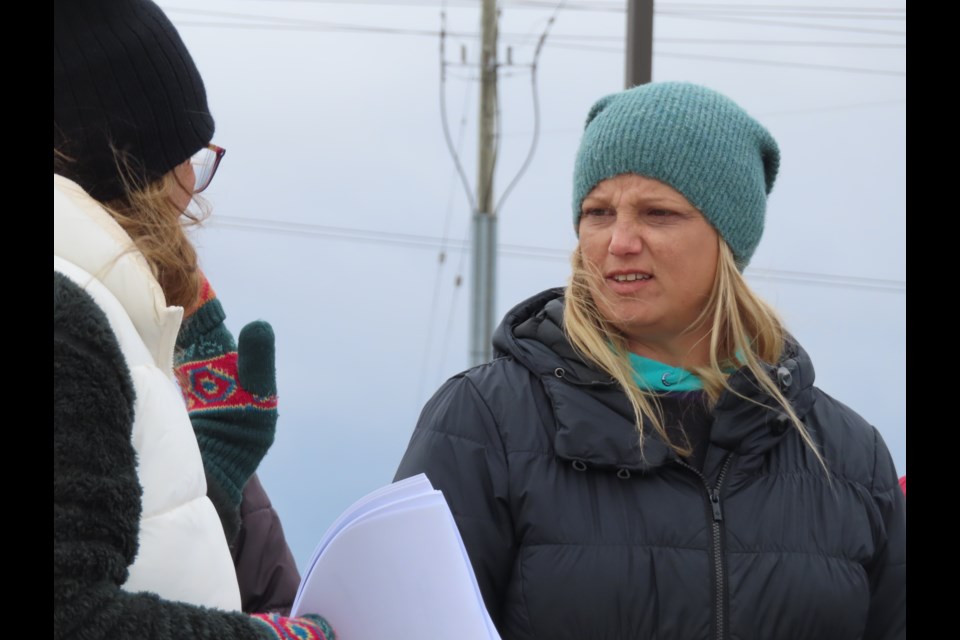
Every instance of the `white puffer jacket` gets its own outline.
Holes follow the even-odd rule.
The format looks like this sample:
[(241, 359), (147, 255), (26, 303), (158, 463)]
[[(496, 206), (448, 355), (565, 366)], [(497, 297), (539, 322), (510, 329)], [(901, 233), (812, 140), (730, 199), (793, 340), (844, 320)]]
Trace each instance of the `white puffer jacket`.
[(126, 359), (137, 395), (131, 441), (138, 457), (138, 477), (143, 490), (138, 554), (123, 589), (158, 593), (163, 598), (239, 612), (241, 603), (234, 567), (218, 515), (207, 493), (200, 451), (179, 390), (172, 374), (173, 349), (184, 309), (167, 306), (160, 287), (142, 255), (134, 249), (130, 238), (105, 210), (73, 181), (54, 175), (54, 267), (87, 291), (104, 311)]

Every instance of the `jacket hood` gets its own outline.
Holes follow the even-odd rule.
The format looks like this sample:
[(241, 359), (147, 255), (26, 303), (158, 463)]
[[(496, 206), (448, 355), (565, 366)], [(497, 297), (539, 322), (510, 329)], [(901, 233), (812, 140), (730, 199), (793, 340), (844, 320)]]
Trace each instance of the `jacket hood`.
[[(564, 288), (553, 288), (542, 292), (518, 304), (508, 312), (494, 334), (493, 342), (496, 357), (510, 356), (540, 379), (551, 402), (557, 430), (554, 442), (557, 454), (563, 458), (581, 461), (589, 466), (644, 472), (663, 464), (676, 455), (649, 425), (645, 425), (643, 450), (638, 446), (632, 407), (619, 385), (608, 375), (582, 360), (567, 340), (563, 330)], [(729, 380), (733, 392), (726, 391), (715, 406), (711, 445), (743, 455), (760, 454), (776, 444), (789, 429), (790, 420), (771, 396), (762, 389), (751, 372), (744, 368), (732, 374)], [(774, 380), (801, 420), (813, 404), (814, 369), (808, 355), (796, 341), (789, 337), (781, 362), (764, 367), (767, 375)]]
[(553, 373), (558, 366), (578, 373), (577, 381), (593, 383), (613, 383), (612, 379), (586, 364), (576, 353), (565, 337), (563, 329), (564, 288), (551, 288), (520, 303), (508, 312), (494, 333), (493, 344), (496, 356), (512, 356), (530, 370), (539, 374)]

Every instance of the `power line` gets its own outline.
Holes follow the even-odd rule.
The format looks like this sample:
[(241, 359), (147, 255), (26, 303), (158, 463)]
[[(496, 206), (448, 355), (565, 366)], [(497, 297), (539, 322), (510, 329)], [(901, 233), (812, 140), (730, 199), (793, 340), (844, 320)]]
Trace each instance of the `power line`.
[[(474, 225), (469, 225), (466, 230), (460, 246), (460, 257), (454, 281), (454, 287), (450, 301), (450, 306), (447, 316), (447, 321), (440, 347), (439, 363), (445, 362), (447, 356), (450, 338), (453, 328), (453, 323), (459, 295), (462, 288), (464, 266), (467, 254), (468, 234)], [(442, 26), (445, 30), (446, 22), (446, 0), (444, 0), (444, 9), (441, 13)], [(441, 68), (446, 64), (443, 46), (443, 36), (441, 36)], [(471, 213), (476, 212), (477, 206), (468, 188), (468, 195), (472, 204)], [(458, 170), (463, 177), (462, 168)], [(455, 154), (455, 161), (460, 154)], [(473, 86), (471, 82), (468, 86)], [(421, 398), (423, 393), (421, 388)]]
[(797, 63), (782, 61), (774, 61), (718, 56), (714, 56), (661, 52), (655, 52), (655, 56), (702, 60), (781, 67), (797, 68), (867, 74), (906, 77), (906, 71), (890, 71), (886, 70), (813, 64), (809, 63)]
[(839, 276), (828, 274), (770, 269), (748, 267), (744, 272), (745, 276), (768, 280), (782, 281), (794, 283), (858, 289), (890, 291), (900, 293), (905, 293), (906, 289), (905, 281), (847, 276)]
[[(432, 236), (394, 232), (387, 232), (270, 220), (261, 218), (218, 215), (207, 220), (206, 226), (293, 236), (301, 238), (318, 237), (349, 241), (419, 248), (435, 249), (439, 246), (446, 246), (452, 251), (467, 252), (469, 248), (467, 240), (451, 243), (444, 239)], [(748, 267), (744, 274), (764, 279), (870, 290), (880, 290), (905, 293), (906, 283), (902, 280), (856, 277), (811, 272), (768, 269)], [(533, 259), (568, 262), (570, 250), (514, 244), (499, 244), (499, 252), (504, 255)]]
[[(704, 11), (729, 11), (746, 10), (775, 11), (806, 11), (856, 13), (906, 13), (906, 7), (807, 6), (798, 5), (711, 4), (672, 2), (663, 2), (662, 6), (671, 9), (680, 9)], [(450, 6), (469, 9), (479, 8), (477, 0), (350, 0), (259, 0), (271, 4), (303, 4), (324, 5), (329, 4), (368, 5), (400, 8)], [(587, 3), (568, 3), (567, 9), (582, 11), (604, 11), (625, 12), (624, 2), (592, 2)], [(556, 4), (550, 0), (500, 0), (503, 6), (527, 9), (552, 9)]]
[[(474, 39), (480, 34), (472, 32), (449, 32), (444, 25), (442, 33), (433, 30), (390, 27), (372, 25), (326, 22), (304, 19), (222, 11), (201, 10), (172, 6), (170, 10), (190, 15), (244, 21), (180, 21), (185, 26), (255, 30), (315, 31), (380, 34), (385, 35), (434, 36)], [(904, 43), (860, 43), (856, 42), (832, 43), (799, 42), (739, 39), (730, 40), (716, 39), (704, 39), (702, 44), (760, 45), (777, 46), (802, 46), (866, 48), (877, 47), (905, 47)], [(579, 44), (586, 41), (599, 41), (618, 42), (622, 40), (619, 36), (572, 34), (553, 35), (551, 47), (600, 51), (623, 51), (619, 48), (605, 48), (591, 47)], [(856, 29), (848, 27), (836, 27), (828, 25), (814, 25), (751, 20), (746, 19), (746, 24), (776, 24), (782, 26), (876, 33), (891, 35), (906, 35), (901, 32)], [(819, 66), (814, 68), (826, 70), (839, 70), (858, 73), (877, 73), (891, 75), (904, 75), (899, 73), (880, 70)], [(677, 13), (676, 17), (690, 17), (696, 19), (736, 21), (744, 22), (744, 18), (725, 18), (721, 16), (701, 16)], [(530, 42), (531, 34), (507, 34), (499, 35), (505, 41)], [(673, 43), (694, 44), (697, 39), (672, 39)], [(658, 43), (670, 43), (671, 39), (656, 39)], [(739, 59), (728, 59), (729, 62), (745, 62)], [(802, 63), (784, 63), (788, 66), (797, 66)], [(762, 64), (771, 64), (770, 60)]]
[(851, 33), (863, 33), (883, 35), (906, 36), (906, 32), (843, 26), (789, 22), (769, 20), (707, 15), (699, 15), (679, 12), (675, 13), (662, 14), (665, 16), (707, 21), (730, 22), (734, 23), (779, 26), (801, 29), (840, 31)]
[[(253, 30), (283, 30), (362, 33), (435, 37), (440, 35), (440, 31), (335, 23), (315, 23), (300, 21), (269, 23), (251, 23), (178, 20), (177, 24), (183, 26), (222, 28), (233, 28)], [(754, 40), (747, 39), (673, 38), (655, 38), (657, 43), (754, 46), (864, 48), (878, 48), (903, 49), (907, 46), (903, 43), (875, 43), (824, 41)], [(573, 44), (592, 41), (611, 42), (621, 42), (622, 36), (559, 34), (551, 37), (552, 47), (589, 49), (613, 51), (617, 49), (584, 46), (574, 47)], [(531, 34), (517, 34), (505, 33), (499, 35), (502, 40), (522, 44), (532, 44)], [(447, 31), (445, 35), (452, 38), (473, 39), (479, 37), (479, 33)]]
[(460, 259), (454, 284), (454, 288), (449, 309), (447, 323), (441, 345), (439, 363), (445, 362), (448, 353), (450, 337), (451, 337), (454, 324), (455, 313), (457, 308), (457, 300), (462, 287), (464, 266), (466, 257), (468, 252), (465, 249), (468, 243), (468, 238), (466, 232), (462, 242), (464, 249), (460, 254)]
[[(449, 228), (453, 209), (454, 197), (458, 177), (455, 169), (451, 176), (451, 181), (447, 205), (447, 209), (444, 219), (442, 238), (442, 245), (438, 254), (438, 262), (426, 332), (426, 340), (421, 369), (418, 397), (422, 397), (427, 375), (433, 335), (439, 300), (440, 285), (444, 266), (446, 262), (446, 246), (449, 240)], [(456, 148), (458, 153), (462, 145), (466, 129), (469, 98), (471, 94), (472, 83), (467, 83), (461, 113), (460, 126)]]
[[(765, 40), (695, 38), (677, 38), (662, 37), (654, 40), (661, 44), (685, 44), (756, 46), (793, 47), (855, 48), (872, 48), (905, 49), (906, 43), (871, 43), (857, 42), (817, 41)], [(610, 40), (617, 39), (611, 35)]]
[[(464, 186), (467, 190), (468, 200), (471, 204), (471, 211), (476, 211), (476, 206), (473, 202), (471, 193), (464, 174), (459, 164), (459, 151), (466, 128), (470, 89), (474, 86), (472, 81), (466, 84), (466, 92), (462, 109), (459, 137), (456, 149), (449, 147), (449, 133), (444, 132), (448, 139), (448, 146), (455, 161), (456, 171), (460, 176)], [(439, 362), (443, 362), (446, 356), (448, 340), (452, 330), (453, 315), (456, 308), (456, 302), (462, 280), (461, 275), (466, 251), (460, 251), (460, 258), (451, 299), (451, 307), (448, 313), (448, 320), (441, 345)], [(423, 398), (429, 360), (425, 353), (421, 374), (420, 387), (418, 391), (418, 398)], [(444, 237), (445, 245), (447, 238), (447, 231), (453, 207), (453, 189), (451, 189), (445, 222)], [(444, 36), (441, 32), (440, 54), (441, 76), (443, 77), (447, 65), (445, 57)], [(441, 22), (442, 32), (445, 31), (447, 0), (444, 0), (441, 12)], [(442, 269), (438, 267), (437, 278), (435, 285), (435, 299), (438, 295), (440, 279)], [(432, 342), (432, 329), (428, 333), (427, 353)], [(441, 103), (444, 119), (446, 119), (445, 97)], [(440, 92), (445, 95), (445, 81), (441, 80)], [(432, 310), (430, 321), (432, 326), (436, 311)], [(463, 242), (465, 246), (466, 237)]]
[[(437, 35), (435, 31), (363, 25), (324, 22), (298, 17), (275, 16), (211, 10), (195, 9), (184, 7), (169, 7), (167, 11), (203, 17), (242, 20), (252, 24), (262, 23), (279, 28), (282, 27), (307, 26), (321, 30), (366, 31), (385, 33), (404, 33), (412, 35)], [(750, 16), (764, 15), (791, 16), (782, 14), (764, 14), (753, 11), (744, 10), (732, 13), (728, 12), (697, 12), (660, 9), (656, 12), (666, 16), (698, 19), (740, 22), (809, 28), (884, 34), (888, 35), (905, 36), (905, 32), (899, 32), (843, 26), (769, 21), (765, 20), (751, 20)], [(242, 23), (220, 23), (210, 22), (208, 26), (250, 26)], [(529, 34), (503, 34), (504, 37), (529, 38)], [(479, 37), (476, 33), (461, 34), (466, 37)], [(836, 20), (836, 16), (824, 15), (824, 17)], [(561, 35), (554, 38), (564, 38), (568, 36)], [(806, 17), (818, 17), (811, 14)]]
[(254, 30), (291, 31), (318, 32), (343, 32), (368, 33), (390, 35), (410, 35), (436, 37), (439, 32), (427, 30), (392, 28), (384, 27), (347, 25), (341, 24), (324, 24), (320, 23), (310, 24), (285, 23), (265, 24), (230, 22), (201, 22), (186, 20), (177, 20), (177, 26), (184, 26)]
[[(760, 113), (755, 115), (762, 118), (823, 112), (901, 105), (907, 104), (905, 99), (890, 100), (842, 105), (832, 105), (817, 107)], [(556, 128), (540, 131), (546, 134), (582, 134), (583, 128), (567, 127), (569, 128)], [(530, 134), (527, 131), (504, 132), (503, 137), (509, 137)]]
[[(812, 11), (828, 13), (860, 13), (866, 15), (880, 13), (906, 13), (906, 7), (851, 7), (791, 5), (711, 4), (670, 2), (664, 2), (655, 7), (655, 11), (672, 10), (703, 11), (707, 12), (752, 11), (781, 11), (785, 12), (804, 11)], [(622, 1), (611, 2), (569, 3), (567, 9), (572, 10), (625, 13), (626, 7)], [(546, 8), (552, 5), (549, 0), (510, 0), (505, 3), (511, 6), (523, 6), (531, 8)]]
[[(338, 32), (352, 32), (435, 37), (441, 34), (436, 30), (389, 27), (358, 24), (324, 22), (305, 19), (184, 9), (177, 9), (182, 12), (207, 17), (231, 18), (248, 22), (230, 22), (177, 20), (178, 25), (189, 26), (270, 30), (292, 30)], [(657, 42), (720, 44), (746, 44), (814, 46), (906, 48), (904, 43), (819, 42), (794, 42), (779, 40), (757, 40), (741, 39), (737, 40), (678, 38), (656, 38)], [(582, 34), (555, 34), (551, 41), (622, 41), (622, 36)], [(498, 36), (505, 41), (521, 43), (533, 43), (533, 34), (503, 33)], [(445, 36), (468, 39), (477, 39), (480, 33), (473, 32), (446, 31)], [(906, 35), (901, 32), (869, 30), (865, 32), (893, 35)], [(805, 26), (789, 23), (775, 23), (784, 26)], [(848, 27), (838, 27), (834, 30), (849, 31)], [(805, 25), (818, 29), (826, 25)]]
[(861, 12), (868, 13), (893, 12), (906, 13), (906, 7), (864, 7), (848, 6), (844, 7), (830, 6), (786, 5), (772, 4), (768, 5), (750, 4), (711, 4), (672, 2), (665, 2), (662, 6), (673, 8), (683, 8), (699, 10), (781, 10), (785, 11), (804, 10), (810, 10), (828, 12)]
[[(372, 27), (355, 25), (329, 24), (257, 24), (178, 21), (178, 25), (220, 28), (235, 28), (253, 30), (329, 31), (360, 32), (395, 35), (437, 36), (440, 32), (423, 30)], [(905, 72), (863, 68), (772, 61), (689, 54), (654, 52), (657, 57), (671, 57), (759, 65), (814, 69), (818, 70), (881, 75), (906, 76)], [(623, 53), (623, 48), (601, 47), (585, 45), (554, 43), (553, 48), (615, 53)], [(451, 32), (445, 35), (472, 38), (476, 34), (455, 34)]]
[[(435, 236), (431, 236), (393, 232), (385, 232), (302, 223), (269, 220), (261, 218), (218, 215), (206, 222), (204, 226), (228, 228), (268, 233), (302, 238), (309, 237), (318, 237), (366, 243), (392, 245), (423, 249), (435, 249), (445, 247), (450, 251), (468, 251), (467, 241), (457, 244)], [(567, 260), (569, 255), (566, 251), (541, 247), (519, 245), (499, 244), (501, 254), (535, 259), (556, 260)]]
[(846, 105), (842, 105), (818, 107), (762, 113), (757, 115), (764, 118), (812, 113), (848, 110), (883, 106), (902, 105), (907, 104), (905, 99), (894, 100)]
[[(666, 57), (722, 62), (768, 66), (813, 69), (823, 71), (832, 71), (846, 73), (882, 75), (905, 77), (906, 72), (888, 70), (853, 67), (843, 67), (831, 65), (821, 65), (809, 63), (796, 63), (785, 61), (763, 60), (719, 56), (673, 53), (669, 52), (655, 51), (654, 55), (659, 58)], [(600, 47), (588, 45), (560, 44), (553, 44), (554, 48), (591, 51), (623, 54), (624, 48)]]
[(467, 197), (471, 211), (476, 211), (477, 205), (470, 186), (469, 181), (463, 169), (458, 152), (454, 147), (450, 134), (447, 116), (446, 99), (446, 64), (445, 53), (446, 31), (446, 13), (441, 12), (441, 24), (439, 48), (440, 76), (440, 107), (441, 121), (444, 138)]
[(893, 15), (865, 14), (848, 13), (844, 14), (838, 13), (820, 13), (805, 11), (777, 11), (748, 9), (686, 10), (663, 9), (662, 5), (658, 13), (662, 15), (700, 15), (733, 16), (776, 17), (789, 18), (806, 18), (836, 20), (897, 21), (905, 21), (907, 16)]
[[(906, 44), (902, 42), (880, 42), (830, 41), (750, 39), (744, 38), (731, 39), (713, 38), (688, 38), (656, 37), (654, 42), (663, 43), (726, 45), (790, 46), (813, 46), (836, 47), (869, 48), (885, 48), (902, 49), (906, 48)], [(622, 42), (624, 37), (616, 35), (575, 34), (556, 34), (552, 36), (551, 42)], [(533, 37), (529, 34), (507, 34), (501, 34), (503, 39), (522, 44), (531, 43)], [(474, 34), (464, 33), (463, 37), (473, 37)]]
[(540, 118), (539, 95), (537, 84), (537, 67), (539, 58), (552, 26), (555, 22), (557, 16), (566, 3), (566, 0), (561, 0), (548, 20), (543, 32), (538, 41), (531, 67), (531, 87), (534, 118), (534, 129), (530, 147), (526, 156), (519, 170), (502, 194), (494, 209), (498, 212), (508, 196), (530, 165), (539, 141)]

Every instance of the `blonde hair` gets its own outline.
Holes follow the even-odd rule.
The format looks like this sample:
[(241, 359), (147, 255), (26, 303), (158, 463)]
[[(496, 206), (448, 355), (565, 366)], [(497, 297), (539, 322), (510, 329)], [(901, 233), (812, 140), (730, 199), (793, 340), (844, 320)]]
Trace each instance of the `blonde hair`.
[[(209, 214), (209, 205), (195, 195), (192, 201), (196, 206), (196, 211), (181, 211), (169, 196), (175, 188), (187, 190), (179, 181), (173, 170), (150, 182), (144, 179), (135, 159), (114, 148), (114, 156), (118, 173), (124, 186), (124, 195), (101, 204), (131, 238), (137, 250), (143, 255), (160, 285), (168, 305), (190, 308), (195, 305), (199, 294), (200, 281), (197, 252), (186, 234), (187, 228), (200, 224)], [(54, 148), (54, 170), (74, 160)]]
[[(779, 362), (785, 347), (786, 331), (779, 315), (750, 288), (737, 268), (732, 250), (721, 237), (717, 269), (712, 290), (703, 310), (687, 331), (708, 327), (704, 339), (709, 339), (709, 365), (689, 368), (702, 380), (709, 407), (713, 408), (725, 390), (755, 404), (729, 385), (727, 371), (732, 367), (746, 367), (762, 389), (772, 397), (825, 469), (825, 463), (814, 441), (786, 398), (763, 367)], [(564, 331), (570, 343), (582, 358), (608, 374), (622, 387), (634, 411), (636, 428), (642, 452), (644, 420), (680, 456), (691, 454), (690, 444), (673, 442), (666, 431), (662, 409), (655, 393), (642, 389), (634, 378), (626, 335), (601, 315), (593, 296), (595, 276), (584, 262), (578, 245), (571, 258), (572, 275), (565, 293)]]

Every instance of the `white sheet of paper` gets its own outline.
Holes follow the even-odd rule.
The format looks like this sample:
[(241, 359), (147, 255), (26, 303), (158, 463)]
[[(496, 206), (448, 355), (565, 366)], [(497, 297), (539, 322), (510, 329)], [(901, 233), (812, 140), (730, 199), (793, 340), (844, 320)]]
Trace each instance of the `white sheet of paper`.
[(351, 640), (380, 640), (402, 638), (422, 640), (500, 640), (487, 612), (467, 555), (455, 523), (441, 492), (434, 490), (424, 474), (376, 490), (356, 502), (335, 521), (318, 545), (294, 603), (293, 614), (318, 613), (330, 622), (339, 637)]

